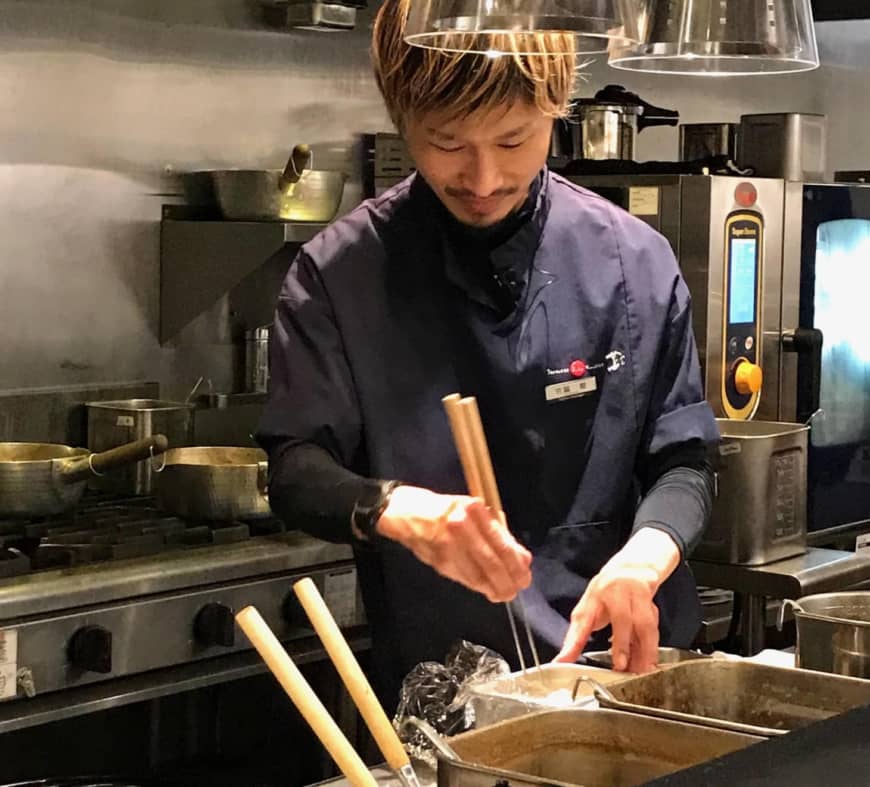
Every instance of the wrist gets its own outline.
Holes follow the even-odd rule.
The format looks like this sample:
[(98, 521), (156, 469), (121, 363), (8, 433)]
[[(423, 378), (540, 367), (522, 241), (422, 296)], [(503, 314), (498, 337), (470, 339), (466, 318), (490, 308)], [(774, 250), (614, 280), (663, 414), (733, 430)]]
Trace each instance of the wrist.
[(377, 524), (389, 504), (393, 492), (402, 482), (391, 480), (390, 481), (370, 479), (366, 483), (355, 503), (350, 518), (351, 531), (358, 540), (371, 541), (377, 534)]
[(634, 533), (621, 550), (614, 555), (610, 562), (631, 566), (647, 574), (651, 584), (655, 590), (669, 577), (681, 562), (681, 552), (677, 544), (668, 533), (653, 527), (643, 527)]

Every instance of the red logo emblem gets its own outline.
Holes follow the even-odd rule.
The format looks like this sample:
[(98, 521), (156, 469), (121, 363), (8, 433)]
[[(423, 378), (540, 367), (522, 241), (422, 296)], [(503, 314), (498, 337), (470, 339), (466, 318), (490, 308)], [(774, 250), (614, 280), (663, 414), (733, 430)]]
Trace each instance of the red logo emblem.
[(587, 371), (587, 364), (582, 360), (573, 360), (569, 366), (569, 371), (572, 376), (576, 378), (583, 377)]

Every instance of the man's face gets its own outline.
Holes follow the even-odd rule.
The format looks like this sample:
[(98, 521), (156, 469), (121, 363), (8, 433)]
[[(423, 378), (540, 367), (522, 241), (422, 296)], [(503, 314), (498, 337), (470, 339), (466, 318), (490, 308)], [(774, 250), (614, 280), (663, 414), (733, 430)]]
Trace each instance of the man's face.
[(411, 119), (405, 130), (405, 139), (419, 171), (454, 217), (465, 224), (480, 227), (492, 226), (521, 206), (527, 195), (531, 182), (546, 162), (550, 143), (553, 120), (532, 104), (518, 102), (507, 107), (484, 113), (478, 112), (464, 118), (448, 120), (434, 113)]

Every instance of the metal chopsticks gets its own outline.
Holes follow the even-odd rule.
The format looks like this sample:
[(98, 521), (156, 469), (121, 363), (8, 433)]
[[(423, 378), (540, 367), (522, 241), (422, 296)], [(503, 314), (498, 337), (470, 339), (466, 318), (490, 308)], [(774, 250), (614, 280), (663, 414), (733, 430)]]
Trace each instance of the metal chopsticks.
[[(463, 397), (455, 393), (442, 398), (442, 402), (446, 411), (469, 491), (472, 496), (482, 498), (486, 504), (500, 519), (503, 525), (507, 525), (477, 404), (476, 397)], [(535, 668), (540, 671), (540, 662), (522, 598), (518, 596), (517, 601)], [(507, 601), (505, 605), (521, 670), (526, 673), (527, 668), (511, 604)]]

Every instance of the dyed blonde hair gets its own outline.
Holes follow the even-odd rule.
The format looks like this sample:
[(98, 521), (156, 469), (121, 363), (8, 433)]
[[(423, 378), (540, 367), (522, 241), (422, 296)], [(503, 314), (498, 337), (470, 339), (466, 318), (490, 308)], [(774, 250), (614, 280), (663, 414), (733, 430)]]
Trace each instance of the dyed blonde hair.
[[(422, 116), (433, 111), (445, 112), (449, 118), (462, 118), (480, 110), (486, 112), (521, 100), (533, 104), (544, 114), (553, 118), (564, 116), (574, 88), (576, 61), (573, 38), (569, 35), (545, 34), (530, 37), (539, 54), (515, 54), (492, 57), (483, 54), (447, 52), (408, 45), (404, 39), (410, 0), (384, 0), (374, 23), (372, 46), (372, 57), (376, 79), (390, 115), (397, 128), (402, 132), (409, 118)], [(500, 49), (512, 50), (512, 37), (505, 35)]]

